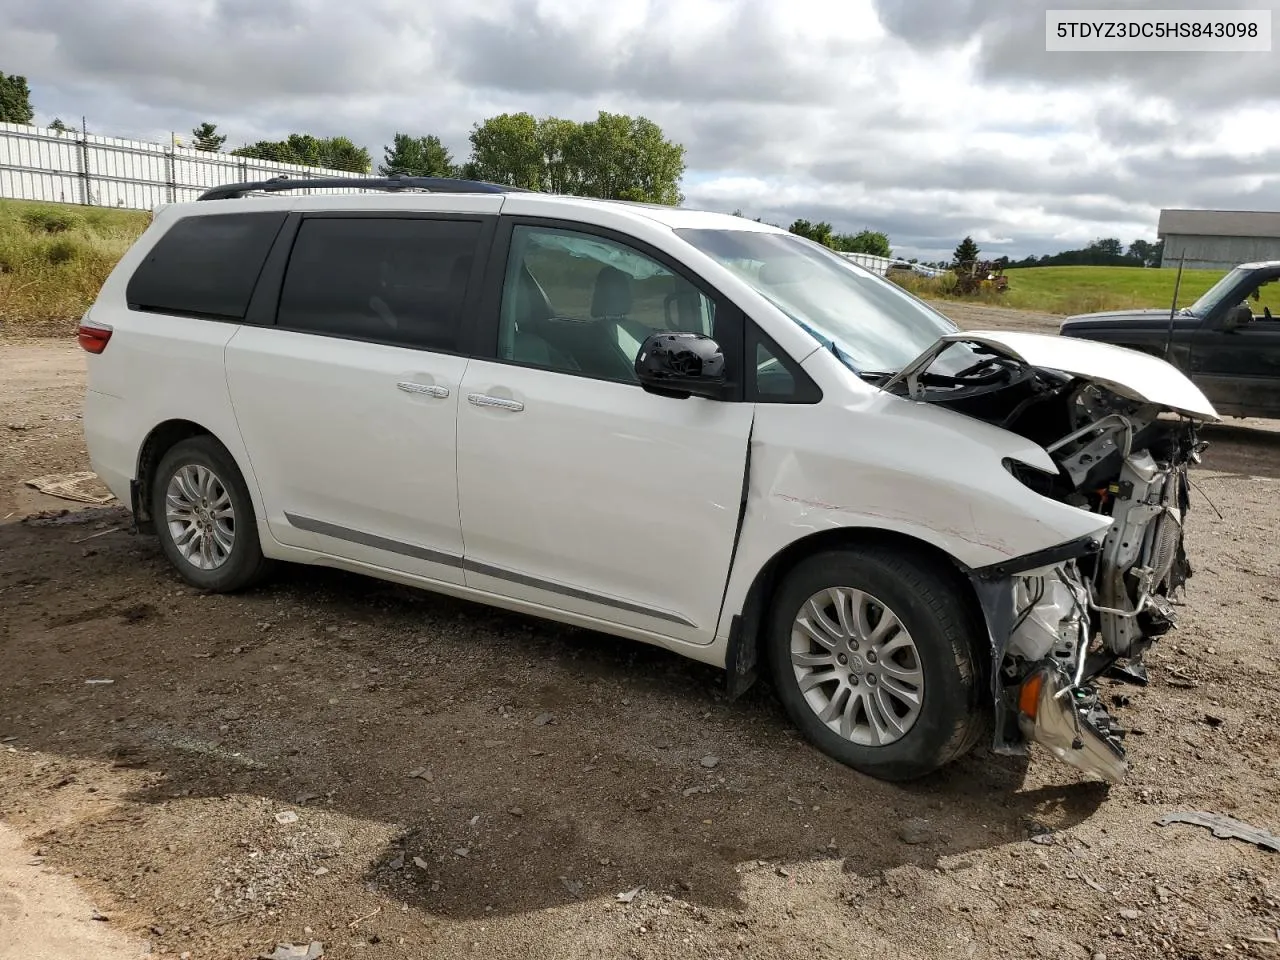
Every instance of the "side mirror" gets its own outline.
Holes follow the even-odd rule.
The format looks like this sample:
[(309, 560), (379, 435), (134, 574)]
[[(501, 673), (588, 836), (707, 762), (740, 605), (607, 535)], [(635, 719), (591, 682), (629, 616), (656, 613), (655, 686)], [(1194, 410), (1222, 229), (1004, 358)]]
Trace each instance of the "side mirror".
[(1252, 311), (1247, 302), (1242, 302), (1232, 308), (1224, 315), (1222, 327), (1225, 332), (1231, 332), (1241, 327), (1249, 324), (1252, 320)]
[(716, 400), (727, 398), (729, 385), (727, 380), (725, 359), (718, 344), (711, 338), (695, 333), (657, 333), (647, 337), (640, 348), (635, 363), (635, 372), (644, 390), (651, 393), (678, 398), (694, 396)]

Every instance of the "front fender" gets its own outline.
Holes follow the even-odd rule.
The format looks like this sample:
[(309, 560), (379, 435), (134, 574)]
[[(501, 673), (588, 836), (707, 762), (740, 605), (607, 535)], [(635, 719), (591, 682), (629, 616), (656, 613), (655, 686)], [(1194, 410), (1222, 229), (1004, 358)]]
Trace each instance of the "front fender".
[(842, 402), (813, 405), (758, 405), (753, 431), (747, 496), (741, 534), (717, 635), (726, 638), (732, 617), (741, 613), (755, 577), (773, 558), (799, 540), (820, 532), (847, 529), (884, 530), (922, 541), (952, 558), (962, 570), (976, 570), (1102, 532), (1111, 519), (1041, 496), (1020, 483), (1004, 466), (1005, 458), (1054, 471), (1053, 461), (1039, 446), (1005, 430), (938, 407), (879, 393)]

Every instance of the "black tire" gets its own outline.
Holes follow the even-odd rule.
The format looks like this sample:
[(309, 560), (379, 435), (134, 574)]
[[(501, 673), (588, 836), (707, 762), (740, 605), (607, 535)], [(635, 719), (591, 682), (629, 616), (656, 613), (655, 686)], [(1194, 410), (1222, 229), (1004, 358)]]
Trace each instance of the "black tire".
[[(270, 573), (273, 565), (262, 553), (252, 501), (241, 473), (228, 451), (211, 436), (203, 435), (181, 440), (166, 452), (157, 466), (151, 485), (150, 509), (161, 548), (169, 562), (187, 583), (204, 590), (219, 593), (234, 592), (259, 583)], [(211, 569), (201, 569), (184, 556), (166, 519), (166, 501), (169, 484), (177, 473), (187, 467), (199, 467), (211, 472), (228, 495), (234, 514), (231, 526), (234, 532), (230, 551), (220, 563)]]
[[(774, 595), (766, 643), (776, 691), (791, 719), (811, 743), (828, 755), (861, 772), (885, 780), (909, 780), (929, 774), (969, 751), (989, 726), (990, 709), (986, 689), (987, 670), (974, 652), (986, 648), (978, 625), (954, 579), (927, 558), (880, 546), (828, 551), (805, 559), (789, 572)], [(896, 741), (880, 745), (857, 743), (829, 727), (805, 698), (791, 660), (792, 627), (806, 602), (825, 588), (849, 587), (869, 594), (895, 614), (915, 645), (915, 655), (906, 650), (890, 656), (907, 656), (923, 676), (919, 712), (911, 726)], [(861, 676), (862, 687), (851, 686), (841, 699), (833, 683), (821, 689), (834, 691), (829, 700), (845, 701), (875, 689), (867, 683), (880, 677)], [(864, 702), (854, 713), (871, 722)], [(878, 672), (873, 664), (859, 663), (870, 674)], [(852, 651), (845, 656), (857, 662)]]

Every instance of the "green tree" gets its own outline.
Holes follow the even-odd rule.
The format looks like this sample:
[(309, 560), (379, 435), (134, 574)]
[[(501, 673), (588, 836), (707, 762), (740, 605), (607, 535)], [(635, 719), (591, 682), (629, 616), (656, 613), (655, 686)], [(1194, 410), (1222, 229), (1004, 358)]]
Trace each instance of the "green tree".
[(508, 113), (489, 118), (474, 125), (469, 138), (471, 145), (471, 156), (465, 168), (466, 177), (537, 190), (542, 189), (544, 166), (541, 148), (538, 141), (538, 121), (529, 113)]
[(379, 174), (385, 176), (396, 174), (425, 177), (455, 177), (458, 171), (448, 150), (437, 136), (412, 137), (403, 133), (396, 133), (392, 145), (384, 147), (384, 162), (377, 167)]
[(980, 250), (978, 246), (971, 236), (966, 236), (955, 250), (953, 256), (955, 265), (959, 266), (969, 264), (975, 263), (980, 255)]
[(1130, 259), (1134, 260), (1147, 267), (1158, 267), (1160, 263), (1163, 241), (1153, 243), (1139, 239), (1134, 241), (1129, 245), (1126, 255)]
[(463, 176), (556, 193), (612, 199), (677, 204), (683, 199), (678, 187), (685, 168), (684, 148), (667, 140), (658, 126), (645, 118), (600, 112), (595, 120), (579, 123), (558, 117), (534, 118), (530, 113), (502, 114), (476, 124), (470, 134), (471, 156), (463, 168)]
[(0, 122), (23, 124), (30, 124), (35, 116), (31, 105), (29, 87), (25, 76), (7, 75), (0, 71)]
[(665, 139), (660, 127), (648, 119), (600, 111), (595, 120), (584, 122), (568, 140), (566, 147), (568, 165), (580, 179), (573, 192), (578, 195), (610, 199), (677, 205), (684, 200), (679, 187), (685, 168), (685, 148)]
[(49, 129), (61, 133), (77, 133), (76, 128), (69, 126), (59, 118), (56, 117), (49, 125)]
[(1090, 243), (1086, 249), (1092, 251), (1108, 256), (1115, 257), (1119, 257), (1123, 255), (1124, 249), (1120, 240), (1116, 238), (1102, 238), (1097, 239)]
[(788, 228), (789, 232), (806, 238), (830, 247), (834, 247), (834, 238), (832, 224), (825, 222), (812, 223), (804, 219), (796, 219)]
[(367, 149), (357, 146), (348, 138), (340, 136), (328, 138), (318, 138), (309, 134), (290, 134), (284, 141), (262, 141), (231, 151), (233, 155), (259, 159), (280, 163), (287, 163), (368, 174), (371, 169), (372, 163)]
[(547, 116), (537, 121), (535, 136), (543, 167), (542, 188), (548, 192), (569, 195), (581, 195), (583, 177), (573, 155), (574, 143), (581, 129), (579, 124), (571, 120)]
[(892, 257), (892, 251), (888, 237), (886, 233), (864, 229), (853, 235), (844, 234), (838, 235), (834, 238), (834, 245), (835, 249), (846, 252), (870, 254), (878, 256)]
[(216, 124), (204, 122), (192, 130), (193, 143), (196, 150), (208, 152), (219, 152), (228, 137), (218, 134)]
[(372, 163), (368, 149), (358, 146), (347, 137), (336, 136), (323, 139), (321, 152), (322, 166), (334, 169), (368, 174), (372, 169)]

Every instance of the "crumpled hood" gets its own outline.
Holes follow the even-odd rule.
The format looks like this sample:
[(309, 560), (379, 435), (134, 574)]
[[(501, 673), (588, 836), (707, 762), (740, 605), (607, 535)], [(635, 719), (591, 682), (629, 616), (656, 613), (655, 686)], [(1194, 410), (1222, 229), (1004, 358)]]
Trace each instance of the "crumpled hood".
[[(1173, 365), (1155, 356), (1123, 347), (1074, 338), (1040, 334), (1004, 331), (963, 331), (941, 337), (938, 343), (959, 341), (980, 344), (1034, 367), (1042, 367), (1097, 382), (1118, 394), (1134, 400), (1156, 404), (1194, 419), (1217, 421), (1220, 417), (1210, 402), (1196, 385)], [(921, 361), (936, 353), (936, 343), (903, 371), (912, 370)]]

